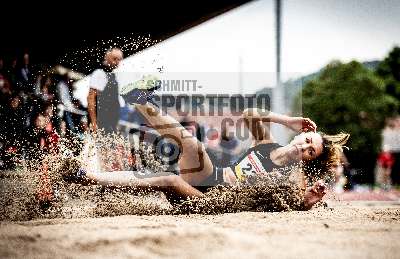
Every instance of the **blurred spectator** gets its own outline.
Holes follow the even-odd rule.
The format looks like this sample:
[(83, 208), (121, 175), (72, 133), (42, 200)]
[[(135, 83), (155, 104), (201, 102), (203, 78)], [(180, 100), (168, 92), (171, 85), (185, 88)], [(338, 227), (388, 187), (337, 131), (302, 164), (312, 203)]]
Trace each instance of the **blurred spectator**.
[(106, 133), (116, 132), (120, 114), (120, 106), (118, 83), (116, 76), (113, 70), (118, 67), (123, 58), (123, 54), (121, 50), (117, 48), (113, 48), (105, 52), (104, 60), (101, 68), (94, 71), (90, 78), (90, 88), (88, 98), (88, 109), (91, 126), (93, 130), (100, 128), (104, 129)]
[(382, 152), (378, 155), (377, 164), (376, 177), (375, 175), (376, 183), (377, 185), (385, 190), (390, 190), (391, 188), (391, 173), (394, 162), (394, 157), (390, 151), (389, 146), (385, 145), (383, 148)]
[(1, 113), (0, 118), (2, 122), (0, 126), (0, 137), (2, 153), (2, 167), (8, 169), (12, 168), (14, 164), (12, 160), (12, 156), (20, 151), (22, 143), (21, 138), (22, 140), (24, 122), (22, 118), (24, 111), (22, 105), (22, 98), (18, 95), (15, 94), (6, 99), (6, 106), (1, 109)]
[(73, 132), (77, 131), (76, 130), (74, 123), (72, 111), (75, 109), (72, 100), (72, 84), (70, 84), (69, 80), (67, 75), (63, 75), (60, 79), (56, 86), (59, 103), (63, 106), (61, 106), (63, 117), (66, 123), (67, 129)]
[(40, 82), (38, 92), (35, 88), (35, 94), (37, 94), (42, 100), (46, 102), (53, 101), (55, 97), (53, 91), (53, 84), (52, 80), (50, 76), (41, 76), (40, 78)]
[(10, 85), (12, 86), (13, 90), (16, 90), (17, 86), (17, 73), (18, 75), (17, 68), (17, 59), (16, 57), (12, 57), (9, 65), (5, 69), (6, 73), (5, 71), (6, 76), (9, 81)]
[(386, 125), (382, 133), (383, 140), (382, 141), (382, 150), (384, 146), (386, 150), (392, 154), (394, 161), (392, 166), (391, 175), (391, 179), (393, 184), (400, 185), (400, 117), (396, 117), (394, 118), (389, 118), (386, 123)]
[(0, 97), (1, 97), (0, 101), (1, 103), (5, 103), (6, 102), (3, 98), (3, 97), (11, 95), (11, 86), (10, 82), (7, 77), (7, 72), (4, 66), (4, 62), (3, 58), (0, 57)]
[(22, 119), (24, 116), (24, 112), (22, 104), (22, 99), (19, 95), (15, 94), (10, 98), (8, 109), (6, 109), (7, 113), (5, 117), (6, 118), (3, 118), (4, 125), (6, 126), (6, 135), (8, 136), (8, 140), (13, 143), (10, 144), (12, 145), (16, 145), (16, 140), (17, 142), (20, 138), (24, 127), (24, 122)]
[(41, 92), (41, 87), (43, 79), (43, 75), (39, 74), (36, 78), (36, 82), (34, 88), (34, 93), (36, 96), (40, 96)]
[[(35, 158), (40, 158), (41, 154), (45, 154), (56, 150), (59, 137), (55, 129), (60, 130), (62, 123), (62, 119), (65, 109), (67, 114), (75, 113), (71, 120), (66, 120), (71, 124), (78, 126), (76, 127), (70, 126), (71, 129), (78, 128), (84, 131), (87, 127), (87, 122), (82, 115), (87, 114), (83, 111), (76, 108), (82, 106), (80, 103), (73, 99), (71, 93), (72, 85), (68, 78), (62, 78), (58, 87), (54, 87), (54, 79), (53, 75), (48, 73), (49, 69), (43, 65), (41, 74), (33, 74), (28, 53), (25, 53), (20, 61), (13, 57), (7, 62), (0, 56), (0, 122), (0, 168), (8, 168), (12, 167), (14, 163), (12, 158), (16, 156), (28, 159)], [(55, 113), (55, 106), (59, 97), (63, 107), (62, 113)], [(68, 114), (65, 118), (69, 118)]]
[(46, 153), (56, 151), (57, 145), (59, 138), (58, 134), (54, 130), (53, 125), (51, 121), (52, 111), (51, 105), (45, 105), (41, 111), (37, 111), (32, 117), (32, 121), (31, 125), (26, 133), (24, 134), (28, 152), (27, 154), (30, 159), (37, 158)]
[(34, 92), (34, 88), (32, 83), (33, 81), (32, 68), (31, 70), (29, 54), (25, 52), (22, 58), (20, 67), (18, 67), (17, 72), (17, 86), (19, 90), (21, 90), (25, 91), (29, 93), (33, 93)]

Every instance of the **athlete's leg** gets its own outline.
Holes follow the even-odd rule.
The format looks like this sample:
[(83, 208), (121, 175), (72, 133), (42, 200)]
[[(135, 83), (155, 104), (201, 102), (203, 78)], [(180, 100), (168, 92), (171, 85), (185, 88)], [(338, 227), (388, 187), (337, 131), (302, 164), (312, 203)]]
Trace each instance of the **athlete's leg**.
[(190, 185), (180, 177), (176, 175), (167, 174), (145, 178), (138, 178), (134, 175), (132, 171), (115, 171), (111, 172), (86, 172), (86, 178), (91, 182), (99, 185), (111, 187), (131, 187), (138, 190), (143, 189), (147, 189), (163, 191), (167, 196), (180, 199), (184, 199), (188, 197), (202, 197), (203, 195), (201, 192)]
[(178, 144), (181, 148), (181, 154), (178, 163), (180, 170), (180, 175), (185, 181), (191, 185), (199, 185), (212, 174), (213, 166), (208, 154), (206, 153), (204, 145), (194, 137), (177, 121), (169, 115), (161, 114), (160, 110), (151, 104), (148, 103), (143, 105), (139, 104), (136, 104), (136, 109), (146, 118), (147, 122), (159, 132), (163, 136), (171, 136), (179, 142)]

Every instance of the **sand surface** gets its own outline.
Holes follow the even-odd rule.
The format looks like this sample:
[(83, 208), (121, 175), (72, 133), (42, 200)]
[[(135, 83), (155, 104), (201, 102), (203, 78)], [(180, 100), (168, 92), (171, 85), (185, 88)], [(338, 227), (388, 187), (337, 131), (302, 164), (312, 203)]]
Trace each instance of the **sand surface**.
[(173, 258), (399, 258), (400, 236), (400, 203), (392, 201), (386, 202), (330, 202), (327, 208), (320, 208), (305, 212), (246, 212), (216, 215), (196, 215), (126, 216), (95, 218), (67, 219), (53, 219), (0, 223), (0, 258), (158, 258), (162, 257)]

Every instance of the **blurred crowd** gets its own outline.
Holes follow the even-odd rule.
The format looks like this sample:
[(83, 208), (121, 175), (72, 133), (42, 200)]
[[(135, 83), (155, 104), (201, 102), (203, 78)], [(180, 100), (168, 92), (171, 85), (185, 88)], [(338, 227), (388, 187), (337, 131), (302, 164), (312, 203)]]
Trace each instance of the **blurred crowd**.
[[(57, 145), (62, 138), (82, 138), (84, 132), (89, 128), (86, 109), (73, 95), (73, 87), (74, 81), (67, 72), (61, 73), (52, 67), (45, 68), (36, 64), (31, 63), (29, 53), (25, 52), (19, 57), (5, 58), (0, 55), (0, 118), (2, 122), (0, 126), (0, 169), (12, 169), (15, 165), (15, 158), (32, 159), (43, 153), (56, 151)], [(181, 123), (201, 141), (206, 144), (207, 149), (215, 164), (223, 166), (232, 162), (242, 151), (237, 139), (229, 136), (227, 129), (222, 130), (205, 122), (195, 123), (193, 118), (182, 118)], [(139, 125), (145, 123), (143, 119), (134, 109), (123, 106), (121, 110), (120, 123), (129, 122)], [(123, 129), (123, 124), (118, 127)]]
[(382, 132), (382, 146), (380, 154), (378, 155), (375, 173), (375, 181), (377, 186), (386, 190), (389, 190), (393, 184), (396, 185), (400, 185), (400, 117), (387, 118), (385, 129)]
[(25, 52), (19, 57), (16, 56), (8, 59), (0, 56), (0, 122), (0, 150), (1, 154), (0, 163), (0, 169), (11, 168), (14, 166), (13, 158), (22, 156), (28, 159), (41, 153), (36, 151), (50, 151), (55, 148), (57, 143), (62, 136), (75, 135), (81, 134), (87, 126), (84, 109), (80, 103), (72, 97), (72, 85), (73, 81), (69, 78), (68, 73), (62, 75), (58, 73), (51, 68), (45, 68), (31, 64), (29, 53)]

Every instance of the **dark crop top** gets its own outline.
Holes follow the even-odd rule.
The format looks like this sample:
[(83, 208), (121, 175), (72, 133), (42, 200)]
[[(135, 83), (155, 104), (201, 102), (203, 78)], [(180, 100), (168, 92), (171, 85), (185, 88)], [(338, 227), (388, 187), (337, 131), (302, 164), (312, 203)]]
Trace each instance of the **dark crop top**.
[(239, 181), (243, 181), (247, 176), (251, 175), (260, 174), (264, 172), (270, 172), (274, 169), (284, 167), (275, 164), (270, 158), (270, 153), (274, 150), (282, 146), (276, 143), (269, 143), (267, 144), (259, 144), (247, 150), (234, 164), (230, 166), (235, 174)]

